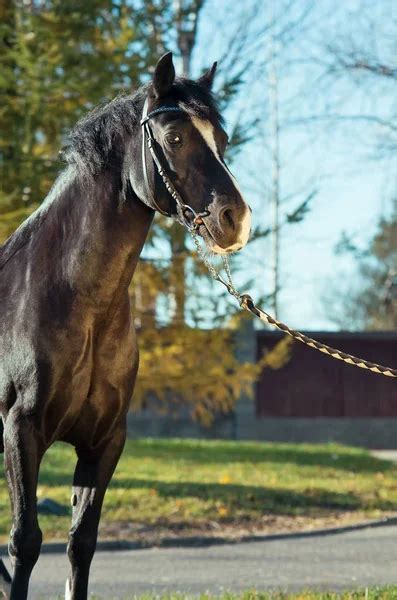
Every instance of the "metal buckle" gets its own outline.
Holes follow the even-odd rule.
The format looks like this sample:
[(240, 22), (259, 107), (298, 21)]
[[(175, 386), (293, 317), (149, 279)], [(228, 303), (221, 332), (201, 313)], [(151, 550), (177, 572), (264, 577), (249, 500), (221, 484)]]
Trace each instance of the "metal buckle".
[(186, 204), (179, 205), (183, 217), (184, 225), (187, 229), (192, 230), (197, 230), (202, 223), (203, 225), (203, 219), (210, 215), (210, 213), (208, 210), (198, 213), (190, 206)]

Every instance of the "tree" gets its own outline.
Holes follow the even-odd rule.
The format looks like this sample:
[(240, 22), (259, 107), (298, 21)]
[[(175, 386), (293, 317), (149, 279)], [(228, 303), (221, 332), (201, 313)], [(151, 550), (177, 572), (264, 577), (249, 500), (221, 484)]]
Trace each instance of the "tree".
[(252, 397), (253, 384), (264, 368), (277, 369), (282, 368), (290, 359), (293, 342), (289, 336), (284, 337), (274, 348), (255, 363), (241, 363), (236, 357), (233, 327), (228, 327), (207, 329), (190, 328), (182, 339), (176, 334), (176, 330), (172, 326), (161, 329), (160, 336), (157, 328), (149, 328), (140, 339), (140, 371), (133, 399), (133, 407), (138, 409), (149, 406), (160, 411), (180, 414), (182, 406), (188, 410), (194, 419), (205, 425), (210, 425), (216, 415), (229, 413), (243, 393)]
[[(154, 60), (154, 56), (148, 52), (140, 41), (143, 19), (140, 11), (132, 11), (127, 2), (111, 2), (107, 0), (94, 0), (86, 3), (51, 1), (44, 3), (33, 0), (2, 0), (0, 7), (1, 18), (0, 35), (1, 44), (0, 67), (0, 126), (2, 133), (0, 144), (0, 212), (3, 223), (2, 232), (4, 237), (41, 202), (62, 166), (57, 156), (67, 131), (89, 109), (119, 92), (123, 88), (130, 88), (138, 84), (142, 74)], [(132, 51), (139, 43), (139, 54)]]
[[(362, 0), (352, 7), (347, 19), (345, 10), (335, 16), (335, 28), (330, 28), (329, 37), (324, 37), (323, 53), (317, 60), (321, 73), (322, 87), (329, 91), (327, 105), (311, 119), (329, 125), (334, 129), (349, 129), (349, 138), (360, 151), (360, 170), (364, 159), (376, 161), (376, 168), (394, 177), (397, 142), (397, 116), (395, 102), (397, 87), (397, 69), (395, 39), (397, 31), (397, 21), (393, 3), (389, 0), (375, 4), (366, 0)], [(356, 329), (396, 329), (395, 285), (396, 281), (396, 203), (390, 215), (381, 214), (373, 235), (365, 247), (358, 247), (354, 242), (354, 235), (345, 234), (337, 247), (337, 252), (354, 259), (357, 267), (357, 276), (354, 280), (350, 277), (334, 285), (325, 296), (327, 314), (332, 311), (331, 318), (338, 326)]]
[(361, 138), (373, 159), (391, 159), (395, 154), (397, 146), (397, 115), (395, 107), (395, 101), (397, 82), (397, 67), (395, 41), (397, 30), (397, 19), (393, 0), (385, 0), (375, 4), (369, 0), (361, 0), (348, 9), (343, 5), (341, 10), (334, 10), (333, 25), (322, 31), (323, 38), (315, 58), (319, 71), (317, 79), (317, 89), (326, 92), (327, 98), (321, 109), (307, 119), (329, 124), (333, 129), (349, 127), (350, 137), (356, 141)]
[[(327, 302), (328, 307), (333, 306), (330, 316), (337, 325), (346, 328), (358, 328), (368, 330), (397, 330), (397, 202), (395, 202), (390, 217), (383, 217), (379, 220), (376, 231), (367, 247), (361, 248), (357, 247), (348, 236), (344, 235), (337, 248), (337, 252), (348, 254), (354, 258), (357, 265), (358, 276), (354, 283), (349, 283), (345, 289), (331, 290), (330, 297)], [(341, 299), (335, 307), (335, 299), (338, 295)]]

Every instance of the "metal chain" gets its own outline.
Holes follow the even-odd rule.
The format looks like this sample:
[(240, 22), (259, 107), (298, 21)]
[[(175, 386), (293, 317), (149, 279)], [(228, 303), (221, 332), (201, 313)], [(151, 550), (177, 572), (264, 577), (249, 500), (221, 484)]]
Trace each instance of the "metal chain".
[(240, 299), (241, 295), (236, 289), (233, 282), (230, 269), (228, 258), (226, 255), (222, 255), (223, 265), (224, 263), (224, 268), (226, 273), (230, 288), (232, 291), (234, 296), (238, 299)]
[(204, 263), (213, 278), (214, 279), (219, 281), (220, 277), (219, 273), (217, 272), (215, 268), (212, 264), (207, 258), (198, 238), (197, 234), (194, 229), (189, 230), (194, 242), (198, 254)]
[(242, 296), (236, 289), (233, 282), (227, 257), (228, 256), (222, 255), (223, 262), (228, 281), (225, 281), (223, 278), (206, 256), (205, 251), (200, 243), (195, 229), (188, 229), (192, 237), (197, 250), (198, 254), (204, 263), (214, 280), (218, 281), (224, 285), (227, 289), (230, 294), (236, 298), (241, 305), (241, 300)]

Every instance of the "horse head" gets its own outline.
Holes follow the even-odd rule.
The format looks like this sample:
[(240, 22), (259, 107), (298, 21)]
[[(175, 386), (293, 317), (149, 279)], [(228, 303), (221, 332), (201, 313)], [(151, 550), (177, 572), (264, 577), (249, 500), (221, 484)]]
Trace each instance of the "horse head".
[[(142, 118), (142, 166), (145, 184), (141, 186), (141, 199), (151, 207), (186, 224), (190, 219), (210, 250), (221, 255), (239, 250), (248, 242), (251, 225), (251, 210), (245, 201), (234, 177), (225, 163), (224, 156), (228, 141), (228, 137), (223, 127), (223, 121), (211, 90), (217, 63), (205, 74), (196, 81), (176, 77), (171, 52), (161, 58), (156, 66), (151, 84), (147, 86)], [(145, 149), (148, 144), (150, 153)]]

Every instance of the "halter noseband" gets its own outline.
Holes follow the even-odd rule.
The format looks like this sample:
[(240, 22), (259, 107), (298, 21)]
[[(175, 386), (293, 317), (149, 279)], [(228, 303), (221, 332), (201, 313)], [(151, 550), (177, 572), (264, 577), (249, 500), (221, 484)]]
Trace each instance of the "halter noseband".
[(155, 166), (164, 183), (165, 187), (176, 203), (176, 207), (178, 219), (184, 227), (190, 230), (196, 230), (202, 222), (203, 218), (209, 215), (209, 210), (198, 213), (189, 205), (185, 203), (171, 180), (167, 174), (155, 147), (156, 141), (152, 134), (149, 122), (152, 117), (165, 112), (186, 112), (178, 106), (161, 106), (148, 113), (148, 101), (146, 98), (143, 110), (142, 118), (140, 122), (142, 129), (142, 160), (145, 185), (151, 201), (156, 209), (162, 214), (166, 216), (172, 215), (161, 209), (155, 199), (153, 191), (149, 183), (149, 179), (147, 170), (146, 145), (148, 146)]

